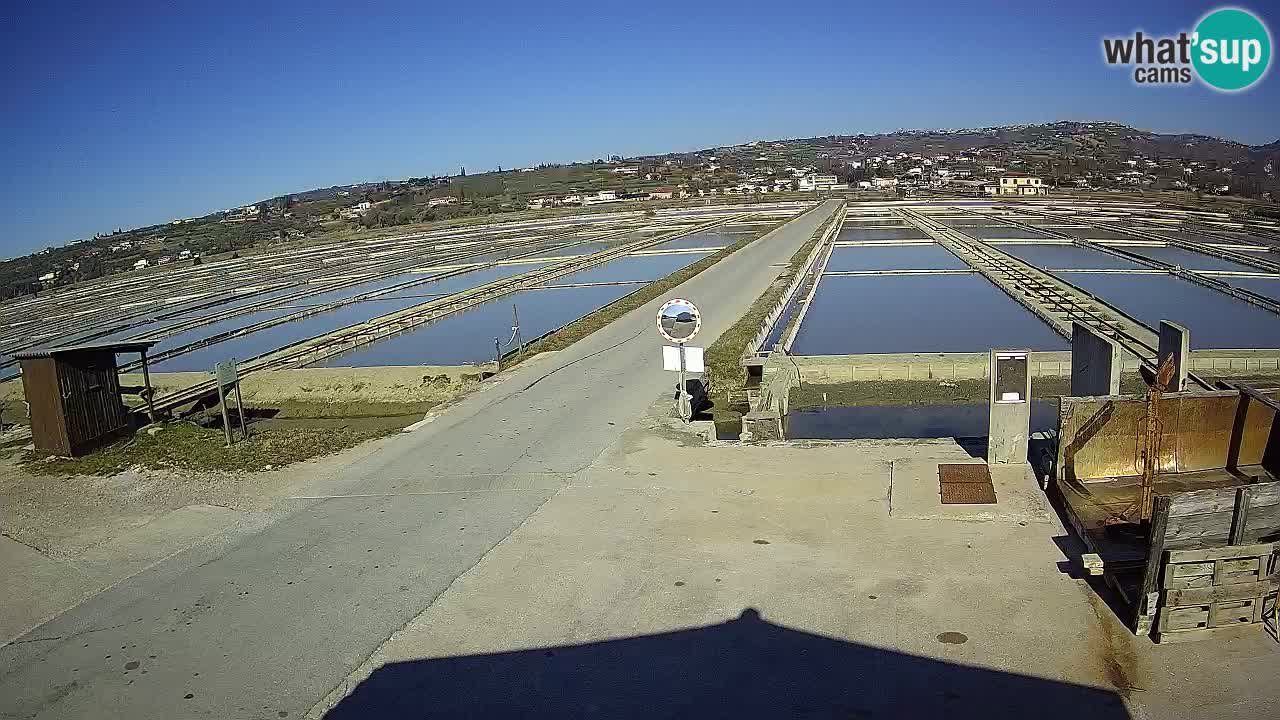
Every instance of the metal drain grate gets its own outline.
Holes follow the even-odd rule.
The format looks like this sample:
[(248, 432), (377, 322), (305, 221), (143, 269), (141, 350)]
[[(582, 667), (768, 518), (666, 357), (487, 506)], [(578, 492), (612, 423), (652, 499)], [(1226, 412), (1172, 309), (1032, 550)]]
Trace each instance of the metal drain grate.
[(993, 485), (989, 483), (941, 483), (941, 503), (946, 504), (993, 504), (997, 502)]
[(984, 464), (939, 464), (939, 474), (941, 503), (946, 504), (995, 504), (997, 500), (988, 467)]
[(944, 484), (953, 483), (982, 483), (991, 484), (991, 478), (988, 466), (983, 463), (969, 463), (967, 464), (939, 464), (938, 469), (940, 482)]

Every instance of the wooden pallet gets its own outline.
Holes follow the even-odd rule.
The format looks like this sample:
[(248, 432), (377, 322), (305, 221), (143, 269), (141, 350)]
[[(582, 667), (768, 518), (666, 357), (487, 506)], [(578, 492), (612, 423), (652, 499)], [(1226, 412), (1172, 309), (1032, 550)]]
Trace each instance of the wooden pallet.
[(1264, 622), (1264, 606), (1269, 609), (1279, 587), (1274, 560), (1275, 543), (1168, 551), (1161, 574), (1162, 580), (1156, 612), (1154, 640), (1160, 643), (1204, 639), (1214, 630)]

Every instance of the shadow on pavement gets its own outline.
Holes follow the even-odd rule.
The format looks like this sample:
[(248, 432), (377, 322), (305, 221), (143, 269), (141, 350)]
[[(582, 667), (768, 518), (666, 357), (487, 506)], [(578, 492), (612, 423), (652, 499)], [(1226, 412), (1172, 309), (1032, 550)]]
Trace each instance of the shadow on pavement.
[[(1118, 694), (1112, 691), (940, 661), (811, 634), (767, 622), (752, 608), (733, 621), (687, 630), (586, 644), (471, 656), (416, 660), (383, 665), (326, 715), (327, 720), (354, 718), (514, 718), (519, 717), (680, 718), (965, 718), (1108, 719), (1130, 718)], [(964, 642), (964, 635), (944, 632), (939, 641)]]

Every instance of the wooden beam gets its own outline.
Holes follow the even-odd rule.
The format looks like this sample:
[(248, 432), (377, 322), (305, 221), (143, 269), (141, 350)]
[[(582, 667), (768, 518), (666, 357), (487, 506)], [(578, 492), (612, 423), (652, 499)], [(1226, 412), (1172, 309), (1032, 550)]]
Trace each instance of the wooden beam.
[(1278, 413), (1280, 413), (1280, 402), (1264, 395), (1258, 390), (1251, 386), (1240, 383), (1234, 383), (1232, 386), (1242, 394), (1260, 403)]
[(1184, 550), (1169, 550), (1169, 563), (1207, 562), (1219, 559), (1225, 559), (1246, 558), (1270, 554), (1274, 548), (1275, 543), (1263, 543), (1259, 544)]
[(1142, 585), (1136, 600), (1134, 617), (1132, 626), (1136, 631), (1141, 625), (1141, 620), (1144, 616), (1154, 614), (1155, 608), (1147, 606), (1153, 604), (1152, 597), (1158, 598), (1158, 583), (1161, 566), (1163, 562), (1165, 535), (1169, 516), (1170, 498), (1165, 495), (1157, 495), (1154, 499), (1150, 528), (1147, 556)]
[(1244, 541), (1245, 529), (1248, 519), (1251, 501), (1252, 486), (1245, 486), (1238, 489), (1236, 503), (1229, 538), (1229, 545), (1239, 545)]

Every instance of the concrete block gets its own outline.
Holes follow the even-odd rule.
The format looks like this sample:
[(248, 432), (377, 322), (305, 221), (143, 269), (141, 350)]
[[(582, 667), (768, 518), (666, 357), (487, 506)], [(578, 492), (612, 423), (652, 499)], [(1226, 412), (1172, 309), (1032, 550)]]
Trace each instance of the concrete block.
[[(961, 505), (945, 505), (941, 503), (938, 470), (939, 461), (935, 458), (919, 459), (912, 458), (893, 461), (890, 500), (890, 516), (897, 519), (983, 521), (1038, 523), (1051, 522), (1050, 510), (1033, 471), (1025, 461), (1011, 464), (991, 467), (991, 476), (997, 499), (995, 504)], [(977, 460), (971, 460), (976, 464), (982, 464)]]
[(900, 365), (895, 367), (886, 367), (882, 366), (880, 369), (880, 378), (886, 380), (909, 380), (909, 375), (908, 370), (909, 366), (904, 366)]
[(990, 356), (990, 412), (987, 462), (993, 465), (999, 464), (1024, 463), (1027, 459), (1029, 445), (1030, 425), (1031, 371), (1029, 359), (1030, 352), (1026, 350), (992, 350)]
[(1174, 374), (1167, 390), (1178, 392), (1185, 390), (1188, 375), (1190, 368), (1189, 345), (1189, 330), (1183, 326), (1163, 319), (1160, 324), (1158, 354), (1158, 363), (1162, 364), (1168, 356), (1172, 355), (1174, 359)]
[(761, 410), (748, 413), (742, 417), (742, 425), (741, 442), (761, 442), (782, 440), (784, 436), (782, 416), (774, 410)]
[(1115, 341), (1096, 333), (1088, 327), (1079, 323), (1072, 324), (1071, 394), (1076, 397), (1114, 395), (1119, 394), (1121, 374), (1121, 350)]

